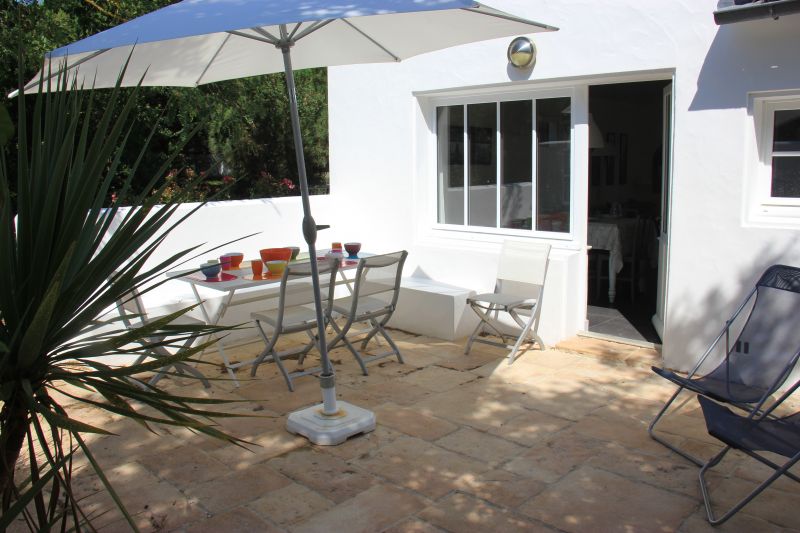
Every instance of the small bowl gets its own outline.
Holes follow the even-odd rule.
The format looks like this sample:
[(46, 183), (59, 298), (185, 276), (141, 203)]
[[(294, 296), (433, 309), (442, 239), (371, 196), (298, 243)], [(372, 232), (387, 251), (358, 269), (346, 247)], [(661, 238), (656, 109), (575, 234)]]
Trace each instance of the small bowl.
[(348, 254), (348, 259), (358, 259), (358, 254), (361, 248), (361, 243), (357, 242), (350, 242), (344, 244), (344, 248)]
[(288, 262), (285, 260), (271, 260), (266, 262), (266, 266), (268, 270), (270, 277), (277, 277), (282, 276), (286, 267)]
[(231, 270), (233, 267), (233, 257), (229, 255), (221, 255), (219, 259), (219, 263), (220, 263), (223, 271)]
[(244, 258), (244, 253), (235, 252), (231, 253), (224, 254), (231, 258), (231, 269), (235, 269), (239, 268)]
[(300, 247), (288, 247), (291, 251), (291, 256), (290, 261), (292, 261), (296, 260), (297, 256), (298, 256), (300, 251)]
[(263, 261), (266, 263), (269, 261), (278, 260), (287, 261), (287, 262), (291, 259), (292, 251), (290, 248), (283, 247), (285, 248), (268, 248), (260, 250), (260, 255)]
[(201, 265), (201, 270), (208, 280), (209, 279), (216, 278), (219, 274), (222, 268), (222, 266), (218, 263), (205, 263)]

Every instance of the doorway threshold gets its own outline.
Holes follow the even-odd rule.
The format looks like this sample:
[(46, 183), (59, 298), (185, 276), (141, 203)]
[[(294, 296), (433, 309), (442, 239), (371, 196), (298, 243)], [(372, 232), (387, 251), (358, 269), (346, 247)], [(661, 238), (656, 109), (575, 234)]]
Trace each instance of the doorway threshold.
[(580, 331), (576, 334), (580, 337), (592, 338), (602, 340), (644, 348), (660, 350), (662, 345), (657, 343), (648, 342), (643, 340), (633, 339), (606, 334), (588, 331)]

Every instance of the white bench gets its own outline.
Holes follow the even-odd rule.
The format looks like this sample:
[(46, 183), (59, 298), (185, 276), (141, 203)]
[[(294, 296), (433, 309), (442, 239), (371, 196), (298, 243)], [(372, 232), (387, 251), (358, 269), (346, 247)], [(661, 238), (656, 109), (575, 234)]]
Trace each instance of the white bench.
[(474, 314), (468, 311), (466, 299), (475, 293), (471, 290), (443, 283), (428, 278), (414, 277), (402, 278), (397, 308), (388, 326), (418, 334), (449, 340), (454, 340), (467, 336), (478, 322)]

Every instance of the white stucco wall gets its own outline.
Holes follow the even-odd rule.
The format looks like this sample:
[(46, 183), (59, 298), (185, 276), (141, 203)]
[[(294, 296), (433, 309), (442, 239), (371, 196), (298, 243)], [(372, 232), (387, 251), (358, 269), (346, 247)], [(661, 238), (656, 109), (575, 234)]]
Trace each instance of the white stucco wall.
[(505, 52), (509, 39), (473, 44), (413, 58), (402, 63), (338, 67), (329, 69), (331, 172), (331, 201), (341, 212), (336, 232), (344, 239), (361, 240), (367, 249), (408, 248), (410, 253), (406, 271), (478, 290), (491, 289), (502, 235), (448, 231), (435, 228), (435, 153), (431, 153), (430, 111), (434, 98), (460, 90), (468, 94), (484, 91), (566, 89), (573, 95), (573, 232), (568, 240), (550, 240), (554, 248), (540, 332), (549, 344), (583, 330), (586, 304), (586, 245), (588, 163), (587, 86), (598, 83), (674, 79), (674, 139), (671, 248), (664, 354), (667, 365), (685, 369), (715, 333), (762, 270), (771, 263), (800, 264), (796, 226), (753, 225), (746, 214), (746, 183), (753, 166), (753, 121), (747, 110), (749, 92), (800, 88), (800, 15), (717, 27), (712, 20), (717, 0), (618, 0), (609, 3), (586, 0), (494, 0), (493, 7), (559, 27), (561, 31), (533, 36), (539, 51), (537, 65), (531, 73), (520, 73), (508, 67)]

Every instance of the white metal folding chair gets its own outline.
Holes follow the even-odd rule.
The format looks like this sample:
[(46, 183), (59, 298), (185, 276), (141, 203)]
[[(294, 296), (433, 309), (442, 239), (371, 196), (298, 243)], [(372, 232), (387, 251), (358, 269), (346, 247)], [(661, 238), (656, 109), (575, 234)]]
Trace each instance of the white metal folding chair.
[[(399, 349), (384, 328), (396, 309), (403, 267), (408, 251), (400, 251), (392, 253), (361, 258), (357, 268), (351, 296), (335, 299), (332, 309), (346, 320), (341, 328), (333, 319), (329, 322), (337, 334), (328, 346), (332, 349), (342, 341), (358, 362), (364, 375), (367, 375), (366, 363), (393, 355), (403, 364), (403, 360)], [(378, 334), (389, 344), (390, 350), (377, 354), (367, 356), (356, 350), (348, 337), (352, 324), (365, 321), (371, 325), (361, 343), (361, 351), (365, 349), (370, 340)]]
[[(288, 265), (282, 275), (277, 309), (253, 312), (251, 315), (265, 344), (265, 348), (253, 362), (251, 375), (255, 376), (259, 364), (269, 359), (275, 362), (284, 378), (290, 391), (294, 391), (293, 379), (320, 371), (319, 367), (288, 372), (283, 363), (283, 358), (298, 355), (298, 365), (302, 365), (303, 360), (310, 350), (319, 345), (316, 317), (314, 305), (314, 293), (311, 277), (311, 265), (307, 262)], [(329, 315), (335, 287), (336, 276), (339, 263), (333, 259), (318, 263), (318, 268), (322, 293), (327, 289), (327, 300), (325, 312), (326, 321)], [(309, 338), (308, 344), (279, 352), (275, 349), (280, 335), (305, 332)]]
[[(479, 294), (466, 300), (481, 320), (467, 341), (464, 353), (468, 354), (475, 342), (504, 347), (511, 348), (508, 358), (509, 365), (513, 362), (523, 342), (529, 341), (532, 348), (537, 342), (542, 350), (546, 347), (537, 332), (541, 308), (541, 304), (549, 257), (550, 245), (512, 241), (506, 241), (503, 245), (499, 262), (495, 291), (491, 293)], [(501, 312), (508, 314), (522, 330), (512, 346), (505, 341), (515, 337), (502, 331), (502, 326), (498, 321)], [(503, 341), (499, 342), (482, 337), (488, 327)]]
[[(164, 317), (159, 316), (149, 316), (146, 310), (139, 291), (134, 289), (125, 297), (116, 302), (117, 310), (125, 327), (130, 330), (143, 327)], [(134, 361), (134, 365), (140, 364), (149, 357), (156, 359), (173, 356), (165, 346), (161, 345), (165, 339), (165, 335), (154, 335), (146, 337), (139, 343), (147, 350)], [(202, 373), (190, 365), (184, 362), (175, 362), (159, 369), (156, 374), (146, 382), (150, 385), (154, 385), (172, 370), (174, 373), (181, 374), (189, 373), (201, 380), (205, 388), (210, 388), (210, 383)], [(169, 325), (177, 325), (204, 326), (205, 322), (184, 314), (170, 322)], [(178, 344), (178, 351), (190, 348), (198, 337), (188, 337)]]

